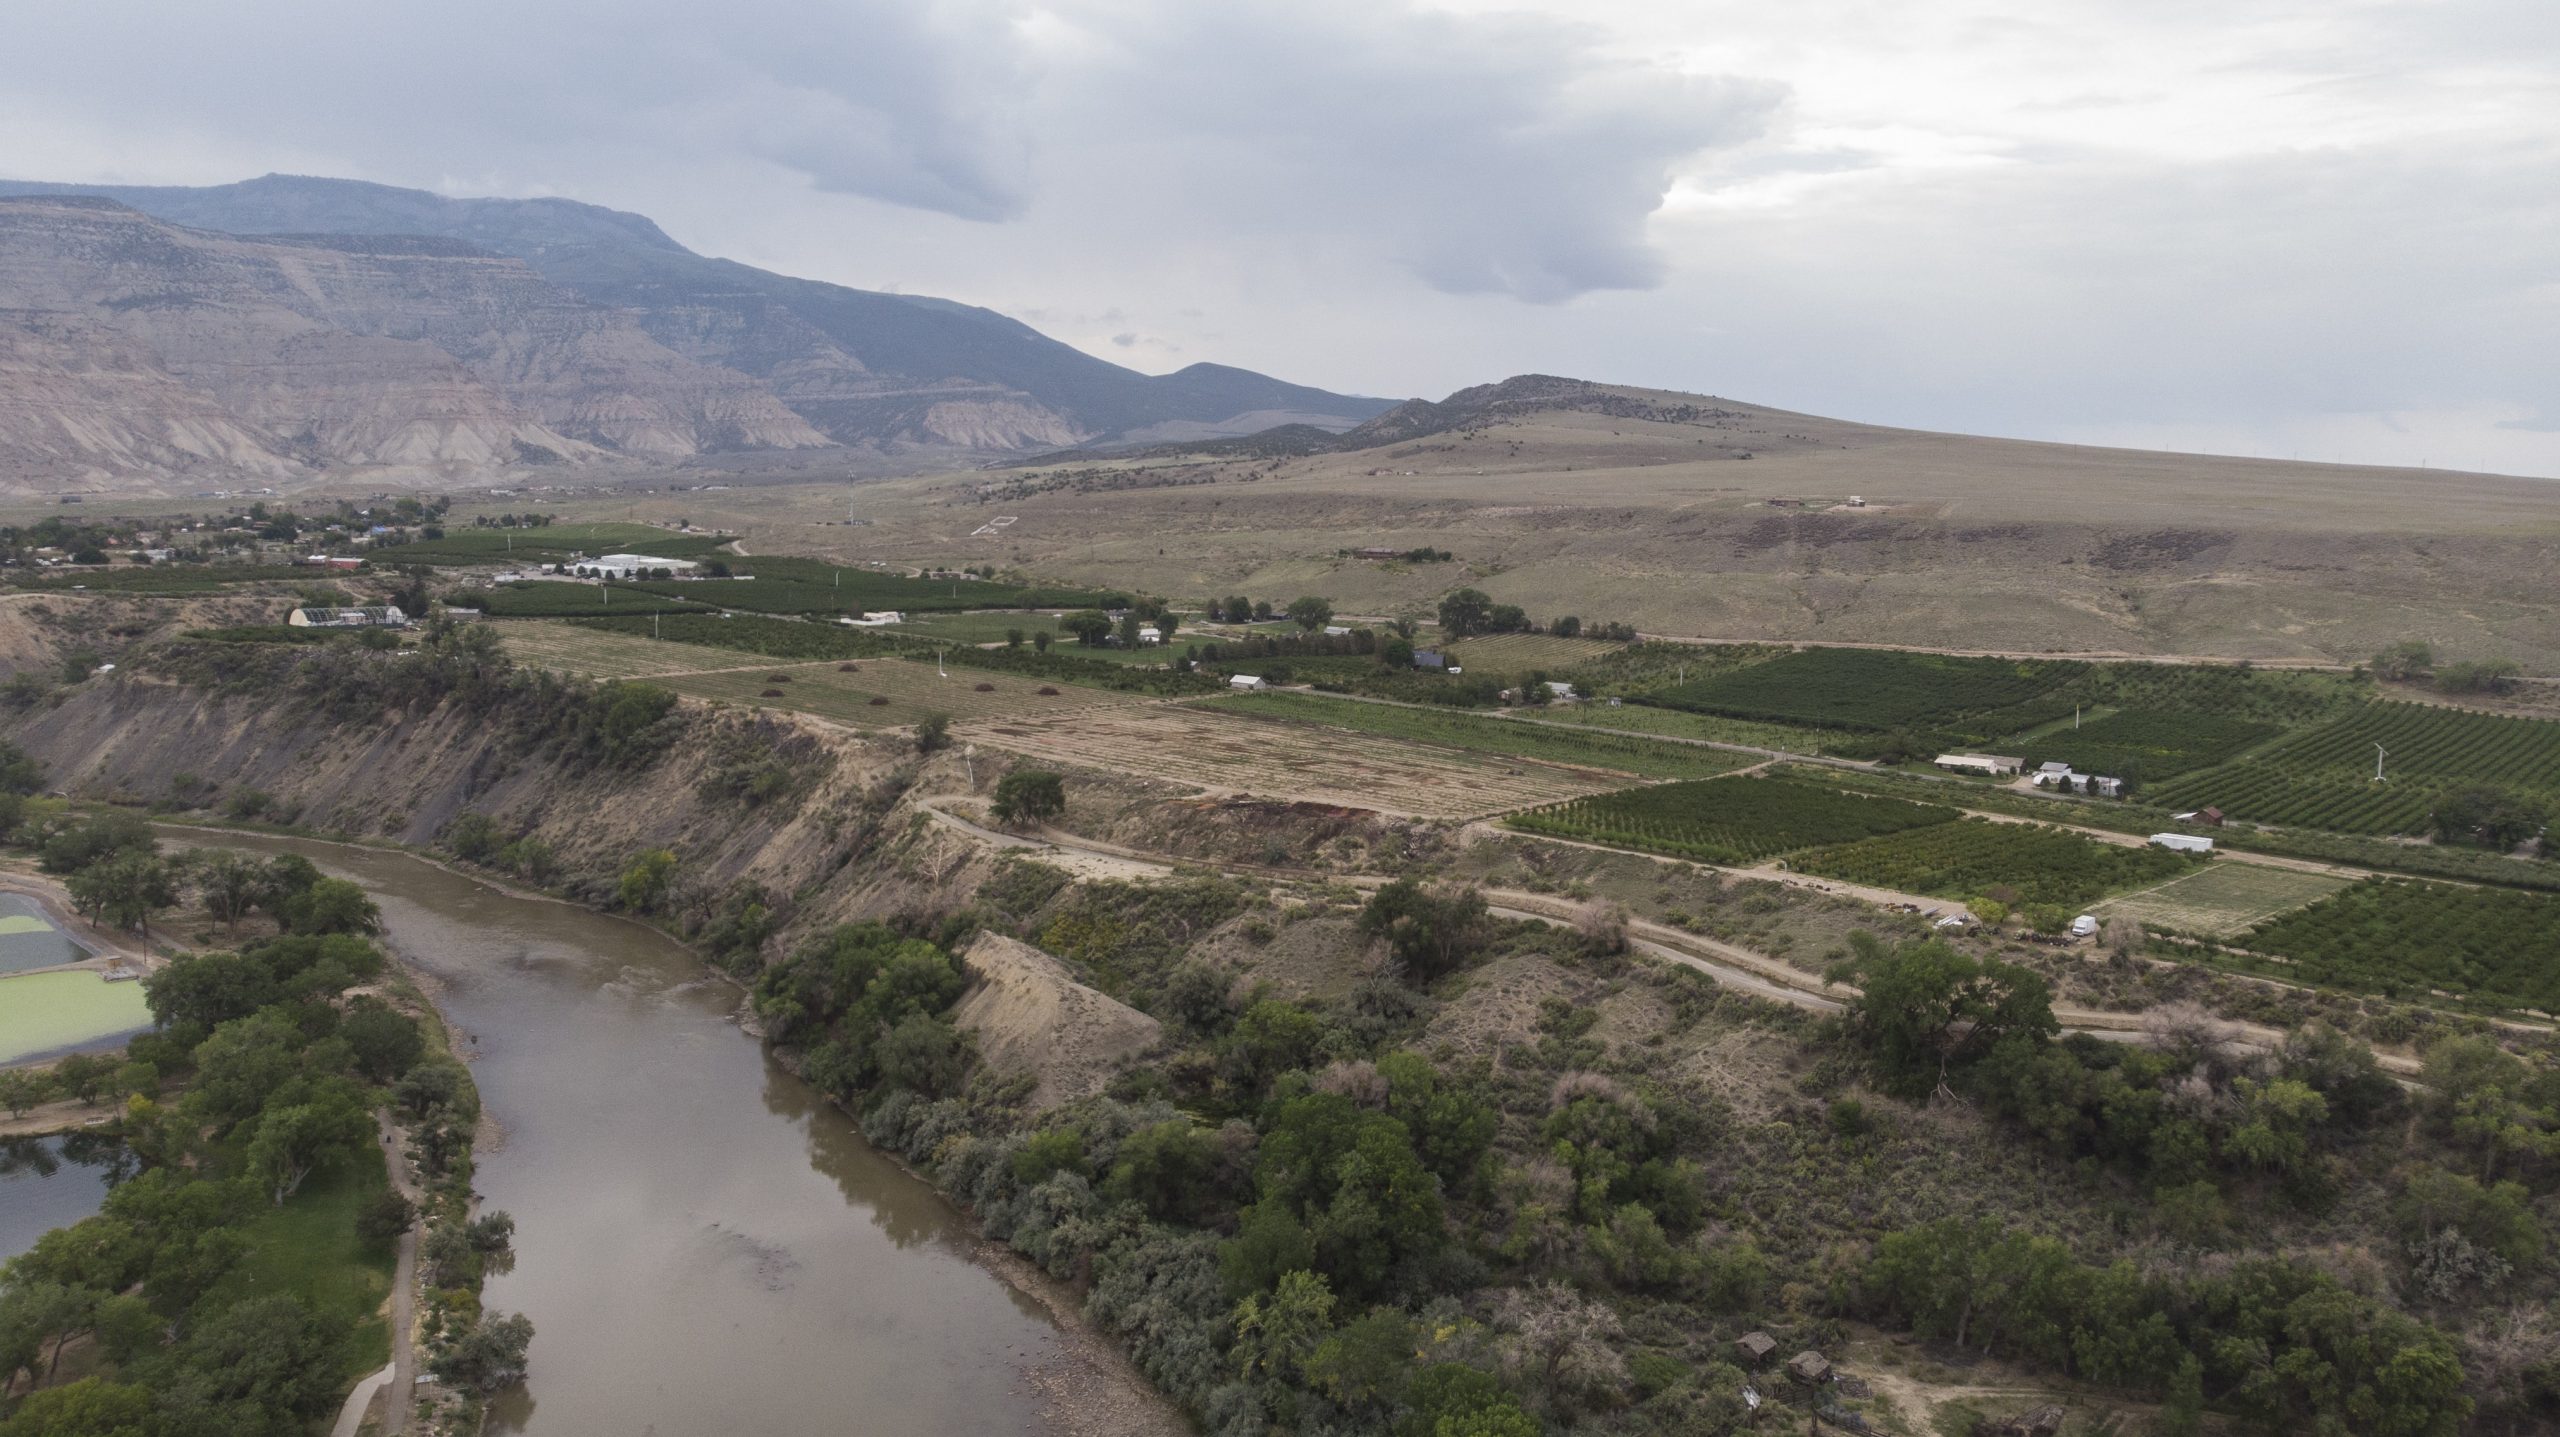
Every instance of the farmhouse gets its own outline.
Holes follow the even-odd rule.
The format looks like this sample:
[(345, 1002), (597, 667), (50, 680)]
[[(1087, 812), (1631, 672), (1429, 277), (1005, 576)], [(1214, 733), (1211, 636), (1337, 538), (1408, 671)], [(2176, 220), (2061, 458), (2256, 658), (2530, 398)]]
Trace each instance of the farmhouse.
[(360, 569), (365, 561), (361, 558), (353, 557), (319, 555), (315, 554), (302, 561), (307, 564), (333, 569), (346, 570)]
[(1933, 765), (1949, 772), (1970, 773), (1993, 777), (2015, 775), (2023, 769), (2023, 759), (2018, 757), (1982, 754), (1941, 754), (1933, 760)]
[(2106, 798), (2122, 797), (2123, 781), (2116, 777), (2082, 774), (2063, 763), (2049, 762), (2039, 766), (2038, 772), (2030, 776), (2030, 781), (2038, 787), (2051, 787), (2063, 792), (2083, 792)]
[(903, 613), (899, 611), (865, 611), (858, 617), (842, 617), (837, 622), (842, 625), (861, 627), (883, 627), (904, 623)]
[(332, 629), (404, 628), (410, 625), (410, 618), (396, 606), (346, 608), (298, 607), (289, 612), (287, 623), (289, 627)]
[(1158, 628), (1152, 627), (1142, 627), (1137, 632), (1138, 642), (1142, 645), (1154, 645), (1161, 644), (1164, 640), (1164, 636)]
[(1262, 677), (1250, 675), (1238, 674), (1230, 677), (1230, 689), (1236, 691), (1258, 691), (1270, 687)]
[(1569, 682), (1557, 681), (1545, 681), (1545, 687), (1554, 701), (1572, 702), (1579, 697)]

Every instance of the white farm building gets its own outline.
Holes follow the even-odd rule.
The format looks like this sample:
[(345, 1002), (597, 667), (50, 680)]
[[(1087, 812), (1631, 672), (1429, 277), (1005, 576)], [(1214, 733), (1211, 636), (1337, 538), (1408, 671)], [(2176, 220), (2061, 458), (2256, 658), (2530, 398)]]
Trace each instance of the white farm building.
[(661, 571), (672, 577), (690, 577), (700, 569), (700, 564), (694, 561), (633, 554), (611, 554), (599, 558), (577, 560), (573, 567), (579, 576), (626, 580), (638, 577), (649, 577)]
[(287, 623), (289, 627), (330, 629), (407, 628), (412, 620), (397, 606), (375, 607), (297, 607), (289, 613)]

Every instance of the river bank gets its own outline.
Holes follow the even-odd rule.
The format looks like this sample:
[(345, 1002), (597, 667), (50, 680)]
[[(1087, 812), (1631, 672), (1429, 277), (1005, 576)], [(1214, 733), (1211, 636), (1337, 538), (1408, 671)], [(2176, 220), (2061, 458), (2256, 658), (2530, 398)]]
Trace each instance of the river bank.
[(737, 1023), (738, 985), (656, 929), (546, 896), (527, 895), (394, 849), (188, 828), (170, 837), (257, 852), (297, 851), (365, 886), (383, 908), (385, 937), (449, 1023), (500, 1136), (480, 1152), (483, 1203), (518, 1220), (518, 1267), (489, 1281), (487, 1303), (533, 1317), (540, 1334), (527, 1387), (492, 1404), (492, 1432), (798, 1430), (822, 1410), (873, 1410), (897, 1430), (1149, 1437), (1187, 1431), (1178, 1416), (1082, 1317), (1075, 1296), (983, 1240), (972, 1221), (896, 1162), (864, 1145), (852, 1120), (781, 1068)]

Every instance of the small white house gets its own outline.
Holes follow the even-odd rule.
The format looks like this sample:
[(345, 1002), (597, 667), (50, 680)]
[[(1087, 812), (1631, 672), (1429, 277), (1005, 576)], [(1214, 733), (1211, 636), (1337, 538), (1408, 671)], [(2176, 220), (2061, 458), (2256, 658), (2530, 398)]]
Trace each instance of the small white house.
[(1579, 697), (1569, 682), (1555, 681), (1546, 681), (1544, 685), (1553, 701), (1571, 702)]
[(1325, 625), (1322, 630), (1323, 635), (1330, 637), (1339, 637), (1348, 636), (1352, 631), (1347, 626), (1335, 625)]
[(2156, 833), (2149, 838), (2150, 844), (2177, 851), (2199, 853), (2210, 853), (2214, 847), (2214, 840), (2206, 837), (2173, 833)]
[(1137, 632), (1138, 642), (1142, 645), (1160, 645), (1165, 639), (1161, 631), (1157, 627), (1141, 627)]
[(1235, 691), (1260, 691), (1269, 687), (1265, 680), (1258, 676), (1238, 674), (1230, 677), (1230, 690)]
[(843, 617), (838, 620), (838, 624), (860, 627), (884, 627), (904, 623), (902, 611), (865, 611), (858, 617)]

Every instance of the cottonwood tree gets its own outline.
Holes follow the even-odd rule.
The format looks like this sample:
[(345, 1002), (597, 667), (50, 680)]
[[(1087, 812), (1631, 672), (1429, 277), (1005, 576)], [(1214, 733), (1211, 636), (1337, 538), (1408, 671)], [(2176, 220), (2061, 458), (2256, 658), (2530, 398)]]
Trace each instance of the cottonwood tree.
[(1933, 940), (1889, 950), (1867, 933), (1851, 935), (1856, 956), (1840, 973), (1862, 988), (1845, 1013), (1849, 1030), (1877, 1061), (1889, 1085), (1909, 1096), (1946, 1092), (1951, 1073), (1985, 1056), (2004, 1039), (2017, 1035), (2048, 1039), (2059, 1031), (2045, 980), (2027, 969), (2002, 962), (1969, 957)]
[(1001, 823), (1038, 822), (1063, 814), (1065, 805), (1062, 776), (1052, 771), (1020, 769), (1009, 772), (998, 781), (994, 796), (993, 815)]

